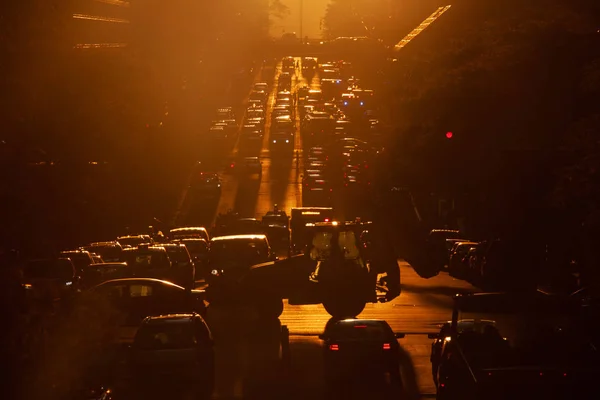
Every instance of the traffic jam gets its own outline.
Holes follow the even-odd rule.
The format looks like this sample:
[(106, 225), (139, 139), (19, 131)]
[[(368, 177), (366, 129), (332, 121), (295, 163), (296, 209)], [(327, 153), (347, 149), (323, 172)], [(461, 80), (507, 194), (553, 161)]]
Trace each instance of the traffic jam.
[[(258, 328), (276, 323), (277, 348), (269, 381), (284, 382), (294, 368), (287, 327), (278, 323), (286, 305), (322, 305), (331, 318), (318, 336), (322, 346), (326, 398), (336, 398), (351, 377), (372, 378), (396, 399), (409, 387), (401, 368), (404, 353), (398, 341), (410, 333), (394, 331), (384, 319), (359, 319), (365, 305), (389, 302), (400, 295), (400, 274), (395, 253), (386, 247), (386, 233), (370, 219), (373, 165), (383, 149), (384, 125), (380, 119), (377, 93), (363, 84), (350, 62), (309, 57), (285, 57), (278, 62), (273, 82), (254, 81), (240, 118), (235, 106), (220, 107), (203, 139), (204, 145), (232, 155), (219, 168), (199, 162), (192, 175), (188, 194), (199, 201), (219, 204), (232, 181), (241, 187), (248, 181), (259, 185), (266, 173), (265, 163), (285, 162), (294, 166), (300, 192), (298, 203), (274, 204), (270, 210), (258, 216), (232, 208), (218, 214), (205, 226), (183, 225), (107, 238), (60, 252), (58, 257), (27, 261), (23, 271), (27, 298), (39, 313), (67, 316), (78, 307), (109, 307), (102, 323), (116, 325), (116, 334), (102, 342), (102, 353), (114, 355), (104, 366), (112, 373), (102, 375), (92, 398), (149, 398), (168, 386), (169, 397), (180, 390), (199, 398), (212, 398), (223, 370), (219, 365), (220, 352), (237, 348), (231, 342), (219, 343), (219, 325), (224, 317), (244, 321), (252, 315), (250, 324)], [(547, 309), (550, 301), (535, 295), (521, 297), (517, 305), (496, 293), (482, 300), (491, 318), (469, 317), (469, 312), (483, 308), (472, 297), (460, 300), (439, 333), (431, 333), (431, 372), (440, 398), (469, 398), (469, 387), (482, 377), (491, 382), (500, 374), (516, 373), (506, 338), (500, 333), (502, 317), (520, 308)], [(464, 238), (459, 230), (434, 230), (430, 234), (431, 255), (454, 276), (479, 284), (494, 259), (485, 264), (484, 244)], [(534, 372), (545, 379), (570, 379), (570, 370), (537, 368)], [(262, 386), (252, 398), (285, 398), (281, 391), (274, 395)], [(581, 351), (585, 344), (571, 341), (571, 352)], [(231, 309), (243, 310), (243, 315), (222, 312)], [(508, 325), (525, 328), (522, 320)], [(464, 332), (480, 336), (470, 340)], [(561, 358), (570, 354), (559, 348)], [(452, 347), (458, 338), (462, 347)], [(540, 355), (531, 353), (531, 361)]]

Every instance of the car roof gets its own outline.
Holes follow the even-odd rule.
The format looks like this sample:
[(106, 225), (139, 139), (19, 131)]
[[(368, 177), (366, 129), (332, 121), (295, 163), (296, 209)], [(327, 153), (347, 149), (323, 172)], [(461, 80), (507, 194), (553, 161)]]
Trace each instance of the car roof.
[(122, 250), (125, 252), (134, 252), (142, 250), (143, 251), (157, 252), (162, 252), (166, 251), (164, 247), (161, 246), (163, 245), (152, 245), (154, 246), (140, 247), (135, 247), (124, 249)]
[(88, 266), (91, 267), (107, 267), (116, 266), (123, 267), (127, 266), (127, 263), (125, 262), (108, 262), (104, 263), (93, 263)]
[(240, 240), (262, 240), (266, 239), (266, 235), (262, 234), (242, 234), (240, 235), (230, 235), (218, 236), (211, 239), (211, 242), (216, 241)]
[(187, 313), (182, 314), (171, 314), (155, 316), (149, 316), (144, 319), (143, 323), (147, 325), (161, 324), (167, 323), (171, 324), (176, 323), (192, 323), (194, 320), (199, 318), (199, 314)]
[(185, 232), (198, 231), (198, 230), (202, 231), (206, 231), (208, 230), (204, 227), (182, 227), (178, 228), (175, 228), (170, 230), (171, 233), (176, 232)]
[(102, 286), (110, 284), (126, 283), (133, 284), (137, 283), (141, 284), (146, 283), (155, 283), (167, 286), (175, 287), (184, 290), (184, 288), (178, 285), (168, 281), (154, 278), (143, 278), (138, 277), (134, 278), (122, 278), (109, 280), (99, 284), (94, 287)]

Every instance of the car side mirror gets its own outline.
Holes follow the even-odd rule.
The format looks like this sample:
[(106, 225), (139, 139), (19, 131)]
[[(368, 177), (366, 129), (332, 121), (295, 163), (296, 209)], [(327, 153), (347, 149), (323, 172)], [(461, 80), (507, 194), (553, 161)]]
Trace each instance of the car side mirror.
[(397, 332), (394, 334), (395, 338), (401, 339), (405, 338), (406, 334), (405, 333)]
[(320, 340), (326, 340), (326, 336), (323, 334), (319, 334), (318, 337)]
[(437, 339), (439, 338), (439, 334), (437, 333), (430, 333), (427, 335), (429, 339)]

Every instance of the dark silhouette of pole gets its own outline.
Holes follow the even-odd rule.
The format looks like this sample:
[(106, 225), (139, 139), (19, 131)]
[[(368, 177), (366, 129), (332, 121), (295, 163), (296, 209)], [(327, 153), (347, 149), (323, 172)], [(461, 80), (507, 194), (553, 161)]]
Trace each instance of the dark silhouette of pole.
[(300, 0), (300, 34), (301, 44), (304, 44), (303, 27), (303, 16), (304, 0)]

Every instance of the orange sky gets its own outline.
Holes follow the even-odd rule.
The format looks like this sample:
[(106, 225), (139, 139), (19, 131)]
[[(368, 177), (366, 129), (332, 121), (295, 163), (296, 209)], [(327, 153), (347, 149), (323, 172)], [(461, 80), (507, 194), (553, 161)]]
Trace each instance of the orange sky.
[[(321, 38), (320, 22), (324, 15), (326, 7), (330, 0), (304, 0), (304, 12), (303, 35), (312, 38)], [(290, 8), (290, 14), (282, 20), (274, 19), (271, 29), (271, 35), (275, 37), (279, 37), (285, 32), (296, 32), (299, 36), (300, 30), (300, 2), (303, 0), (282, 0), (282, 2)]]

